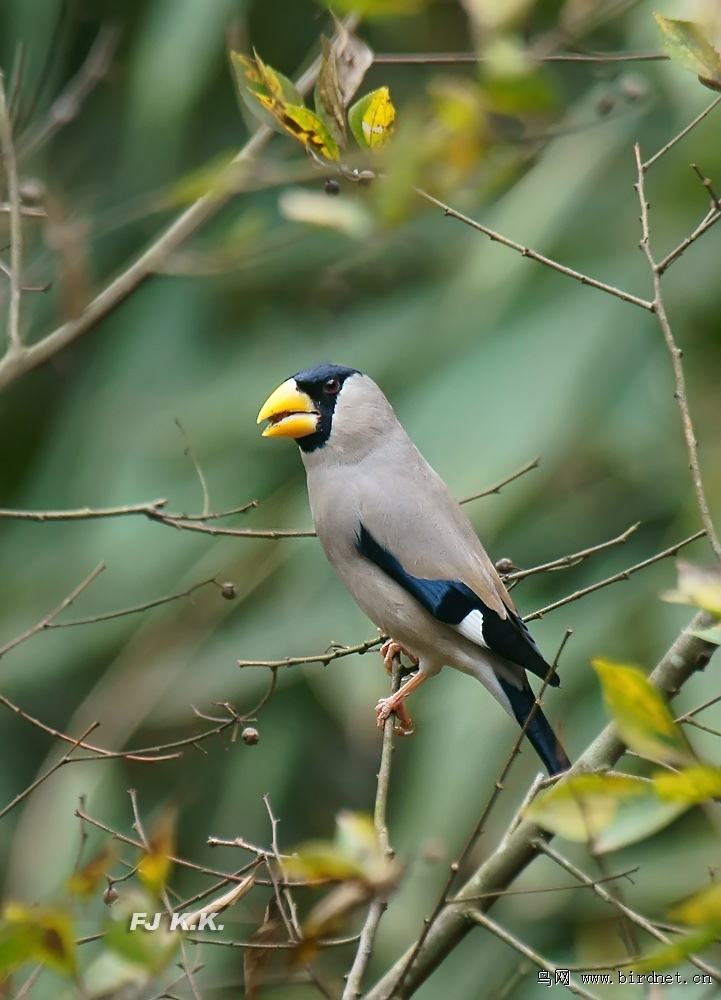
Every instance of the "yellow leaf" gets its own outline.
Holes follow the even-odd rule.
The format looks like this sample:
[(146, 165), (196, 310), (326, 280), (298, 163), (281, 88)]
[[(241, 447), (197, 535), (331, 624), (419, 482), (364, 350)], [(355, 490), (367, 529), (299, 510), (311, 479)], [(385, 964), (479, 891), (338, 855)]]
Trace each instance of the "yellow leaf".
[(361, 148), (376, 151), (380, 149), (392, 135), (395, 126), (396, 112), (390, 96), (388, 87), (384, 86), (366, 95), (350, 108), (348, 112), (348, 119), (351, 130)]
[(158, 896), (167, 883), (173, 863), (171, 859), (175, 849), (175, 835), (176, 813), (175, 809), (166, 808), (161, 813), (151, 828), (148, 838), (148, 849), (142, 853), (137, 869), (139, 878), (150, 892)]
[(714, 882), (709, 885), (682, 903), (673, 908), (669, 913), (671, 920), (693, 927), (706, 927), (721, 931), (721, 882)]
[(601, 681), (605, 704), (622, 740), (634, 751), (644, 757), (665, 763), (696, 762), (682, 731), (675, 723), (667, 705), (661, 696), (638, 669), (599, 658), (593, 661), (593, 666)]
[(652, 782), (642, 778), (618, 774), (580, 774), (541, 792), (525, 811), (526, 818), (569, 840), (592, 843), (596, 852), (603, 853), (637, 841), (661, 829), (689, 807), (684, 803), (663, 801), (656, 795)]
[(657, 794), (660, 798), (682, 802), (692, 805), (712, 799), (721, 798), (721, 768), (700, 765), (675, 772), (661, 772), (653, 776), (652, 780)]
[(322, 6), (331, 7), (338, 13), (345, 14), (360, 15), (363, 19), (384, 18), (411, 15), (429, 5), (432, 0), (331, 0), (318, 0)]
[(74, 976), (76, 969), (75, 933), (71, 916), (65, 910), (48, 907), (33, 907), (17, 903), (7, 903), (3, 910), (3, 924), (1, 936), (5, 945), (11, 940), (17, 951), (14, 957), (16, 965), (28, 959), (48, 966), (68, 976)]
[(114, 864), (117, 853), (116, 845), (108, 844), (99, 851), (92, 857), (68, 879), (68, 888), (71, 893), (82, 899), (88, 899), (95, 893), (101, 881), (105, 880), (108, 870)]
[(721, 618), (721, 570), (718, 566), (706, 567), (680, 560), (677, 565), (678, 573), (678, 585), (676, 589), (662, 594), (663, 599), (670, 602), (691, 605)]

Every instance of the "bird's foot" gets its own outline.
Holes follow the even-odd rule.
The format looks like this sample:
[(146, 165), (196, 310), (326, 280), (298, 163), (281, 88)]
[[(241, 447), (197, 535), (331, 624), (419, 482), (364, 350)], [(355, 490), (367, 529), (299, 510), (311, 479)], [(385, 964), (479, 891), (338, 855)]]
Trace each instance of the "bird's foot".
[(417, 668), (420, 661), (404, 647), (394, 639), (388, 638), (379, 649), (383, 659), (383, 665), (386, 672), (389, 676), (392, 674), (393, 665), (393, 661), (396, 656), (402, 653), (406, 655)]
[(381, 698), (376, 705), (375, 710), (378, 727), (382, 729), (391, 714), (395, 714), (399, 724), (395, 729), (396, 734), (405, 736), (412, 735), (415, 730), (415, 726), (403, 703), (403, 697), (398, 698), (399, 691), (395, 694), (387, 698)]

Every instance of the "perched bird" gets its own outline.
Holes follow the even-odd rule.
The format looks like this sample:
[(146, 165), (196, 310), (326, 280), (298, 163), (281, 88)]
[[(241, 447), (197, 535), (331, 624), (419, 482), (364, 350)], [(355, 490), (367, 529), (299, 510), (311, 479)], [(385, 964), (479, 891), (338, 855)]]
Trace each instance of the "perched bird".
[(299, 372), (281, 385), (269, 396), (258, 414), (258, 423), (268, 420), (263, 436), (296, 438), (305, 467), (309, 499), (317, 536), (331, 565), (364, 613), (390, 638), (381, 649), (388, 670), (396, 653), (405, 652), (418, 669), (394, 695), (380, 700), (375, 710), (379, 727), (394, 712), (405, 730), (413, 729), (403, 701), (422, 682), (447, 664), (477, 678), (522, 727), (531, 715), (526, 733), (550, 775), (560, 773), (571, 764), (535, 699), (525, 672), (529, 670), (555, 687), (560, 680), (540, 652), (460, 505), (406, 434), (384, 394), (371, 378), (352, 368), (325, 364)]

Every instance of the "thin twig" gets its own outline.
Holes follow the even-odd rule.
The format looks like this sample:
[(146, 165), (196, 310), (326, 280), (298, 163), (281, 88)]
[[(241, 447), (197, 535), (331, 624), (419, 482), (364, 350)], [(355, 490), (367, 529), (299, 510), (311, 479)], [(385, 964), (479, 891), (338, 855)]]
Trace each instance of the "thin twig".
[(23, 241), (20, 194), (17, 165), (12, 130), (12, 124), (6, 100), (3, 75), (0, 71), (0, 148), (4, 164), (7, 187), (9, 208), (11, 265), (10, 266), (10, 292), (7, 327), (7, 356), (18, 355), (23, 349), (20, 331), (20, 308), (22, 292), (22, 275)]
[[(47, 212), (44, 208), (35, 206), (27, 206), (21, 205), (20, 208), (21, 216), (29, 218), (47, 218)], [(6, 214), (10, 213), (12, 209), (9, 202), (0, 202), (0, 214)]]
[[(346, 979), (342, 1000), (358, 1000), (361, 996), (361, 987), (362, 979), (371, 957), (375, 939), (381, 919), (387, 907), (386, 895), (379, 895), (370, 904), (353, 963)], [(390, 846), (387, 825), (387, 808), (391, 768), (395, 722), (395, 716), (391, 714), (386, 720), (384, 725), (380, 763), (378, 775), (374, 811), (374, 825), (380, 848), (386, 857), (393, 857), (393, 852)], [(401, 681), (401, 671), (400, 658), (396, 656), (393, 664), (391, 694), (399, 689)]]
[(625, 580), (635, 573), (663, 559), (676, 555), (685, 546), (705, 536), (705, 530), (701, 530), (667, 549), (599, 582), (574, 592), (566, 597), (524, 617), (525, 622), (541, 618), (547, 613), (618, 581)]
[(619, 535), (612, 539), (580, 551), (534, 567), (516, 570), (504, 575), (505, 582), (521, 580), (532, 575), (544, 572), (573, 567), (595, 554), (613, 547), (624, 544), (627, 540), (639, 527), (641, 522), (637, 522)]
[[(261, 125), (233, 158), (221, 177), (202, 195), (186, 209), (131, 263), (90, 301), (80, 315), (62, 324), (35, 343), (12, 353), (8, 352), (0, 361), (0, 391), (20, 377), (48, 360), (92, 328), (112, 311), (150, 277), (160, 271), (170, 255), (223, 207), (239, 189), (242, 174), (275, 133), (267, 126)], [(308, 92), (316, 81), (322, 58), (318, 57), (300, 77), (296, 86), (301, 94)], [(352, 31), (359, 21), (356, 16), (349, 16), (344, 23)]]
[(211, 584), (218, 586), (215, 577), (195, 584), (184, 591), (175, 593), (137, 605), (122, 609), (91, 616), (60, 622), (48, 622), (41, 628), (48, 629), (65, 628), (111, 620), (143, 612), (191, 596), (194, 592)]
[(554, 674), (564, 648), (571, 634), (571, 630), (567, 629), (547, 676), (544, 680), (530, 712), (519, 732), (482, 809), (479, 817), (457, 856), (450, 865), (445, 881), (430, 915), (424, 919), (422, 930), (408, 954), (407, 959), (399, 973), (395, 989), (401, 991), (417, 957), (422, 951), (435, 922), (448, 903), (448, 898), (463, 864), (473, 849), (483, 831), (498, 797), (505, 787), (504, 783), (511, 767), (519, 753), (521, 744), (534, 717), (541, 708), (541, 700), (551, 678)]
[(355, 646), (333, 645), (332, 650), (306, 657), (288, 657), (280, 660), (268, 661), (253, 660), (247, 661), (238, 661), (238, 666), (242, 668), (247, 667), (264, 667), (273, 669), (283, 667), (297, 666), (312, 663), (322, 663), (326, 665), (334, 660), (357, 653), (361, 655), (384, 642), (382, 636), (365, 641)]
[(200, 483), (203, 497), (203, 504), (201, 520), (206, 520), (210, 515), (210, 497), (206, 479), (194, 451), (189, 437), (178, 417), (176, 417), (175, 422), (181, 433), (185, 442), (185, 453), (190, 459), (194, 467)]
[(522, 467), (504, 478), (494, 485), (474, 494), (465, 497), (458, 502), (464, 504), (492, 495), (497, 494), (507, 485), (534, 469), (539, 467), (541, 461), (540, 456), (527, 463)]
[(107, 74), (120, 39), (120, 30), (112, 26), (102, 26), (98, 32), (80, 69), (50, 106), (46, 119), (41, 125), (27, 130), (18, 142), (22, 157), (27, 157), (44, 144), (61, 129), (76, 118), (84, 102), (96, 86)]
[[(619, 900), (611, 893), (604, 889), (598, 880), (592, 879), (542, 839), (540, 838), (533, 843), (535, 848), (545, 854), (558, 865), (574, 877), (577, 881), (591, 889), (603, 900), (614, 907), (628, 919), (657, 940), (665, 944), (670, 944), (669, 938), (655, 927), (651, 922)], [(695, 956), (689, 956), (689, 961), (716, 980), (721, 982), (721, 972)]]
[(708, 213), (704, 219), (691, 234), (683, 239), (657, 266), (659, 276), (663, 275), (668, 268), (678, 259), (679, 259), (690, 246), (716, 224), (721, 218), (721, 211), (713, 211)]
[(234, 510), (197, 515), (175, 514), (166, 513), (162, 508), (169, 502), (165, 497), (145, 503), (106, 508), (87, 508), (36, 511), (26, 510), (0, 509), (0, 519), (10, 519), (32, 521), (40, 523), (58, 521), (69, 521), (119, 517), (138, 515), (144, 516), (153, 521), (177, 529), (204, 533), (213, 536), (220, 536), (273, 539), (274, 540), (291, 537), (314, 537), (315, 532), (290, 529), (231, 529), (210, 527), (205, 522), (209, 520), (218, 519), (237, 513), (242, 513), (258, 504), (254, 501)]
[[(47, 768), (41, 775), (19, 793), (4, 807), (0, 811), (0, 820), (22, 802), (53, 774), (62, 767), (72, 761), (71, 754), (80, 746), (84, 745), (84, 739), (99, 726), (99, 722), (93, 721), (73, 743), (56, 763)], [(77, 758), (73, 761), (83, 760), (81, 758)]]
[[(536, 951), (532, 949), (525, 943), (506, 930), (480, 910), (473, 909), (468, 912), (468, 917), (480, 926), (494, 934), (499, 939), (513, 948), (540, 968), (545, 970), (554, 976), (556, 972), (560, 967), (544, 958)], [(585, 989), (568, 976), (563, 980), (564, 988), (571, 993), (587, 1000), (599, 1000), (598, 996)]]
[(640, 164), (640, 170), (644, 173), (696, 127), (701, 122), (710, 114), (721, 101), (721, 96), (712, 101), (692, 122), (681, 131), (648, 160)]
[[(717, 558), (721, 561), (721, 545), (710, 514), (703, 483), (698, 455), (697, 443), (688, 403), (685, 375), (682, 360), (682, 351), (676, 344), (664, 304), (661, 285), (661, 274), (650, 249), (649, 208), (645, 193), (644, 175), (648, 165), (643, 163), (639, 143), (634, 148), (638, 174), (636, 188), (640, 202), (642, 234), (640, 245), (652, 273), (654, 293), (653, 311), (657, 318), (668, 350), (671, 357), (675, 384), (674, 396), (679, 407), (691, 474), (699, 512), (710, 544)], [(714, 104), (721, 102), (720, 96)]]
[(715, 191), (711, 179), (704, 174), (695, 162), (690, 163), (691, 169), (696, 173), (702, 185), (706, 190), (710, 198), (712, 210), (717, 210), (721, 208), (721, 201)]
[(32, 636), (48, 627), (49, 623), (66, 608), (70, 606), (84, 590), (88, 588), (99, 575), (106, 568), (105, 563), (100, 563), (75, 589), (62, 600), (58, 606), (46, 615), (36, 624), (0, 648), (0, 658), (8, 652)]
[[(596, 64), (633, 62), (666, 61), (670, 58), (666, 53), (611, 53), (557, 53), (537, 55), (532, 51), (527, 54), (532, 61), (544, 63), (591, 63)], [(485, 62), (489, 58), (472, 52), (439, 53), (381, 53), (374, 56), (374, 65), (390, 64), (394, 65), (417, 64), (476, 64)]]
[(514, 250), (520, 254), (578, 281), (582, 284), (595, 288), (649, 311), (653, 311), (653, 303), (647, 301), (615, 287), (599, 281), (555, 261), (506, 237), (471, 218), (457, 211), (422, 189), (415, 188), (416, 193), (422, 198), (442, 209), (445, 215), (458, 220), (488, 236), (490, 239)]

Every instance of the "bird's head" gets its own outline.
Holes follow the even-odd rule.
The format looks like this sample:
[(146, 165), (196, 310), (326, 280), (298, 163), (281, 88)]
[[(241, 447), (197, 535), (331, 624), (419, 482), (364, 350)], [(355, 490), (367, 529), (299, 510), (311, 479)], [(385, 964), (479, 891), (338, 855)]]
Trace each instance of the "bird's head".
[(263, 432), (263, 436), (274, 437), (287, 437), (296, 439), (302, 451), (311, 452), (323, 446), (328, 441), (336, 412), (344, 403), (344, 393), (350, 396), (354, 384), (371, 382), (356, 369), (330, 364), (323, 364), (297, 373), (285, 381), (268, 397), (258, 414), (257, 422), (270, 421)]

